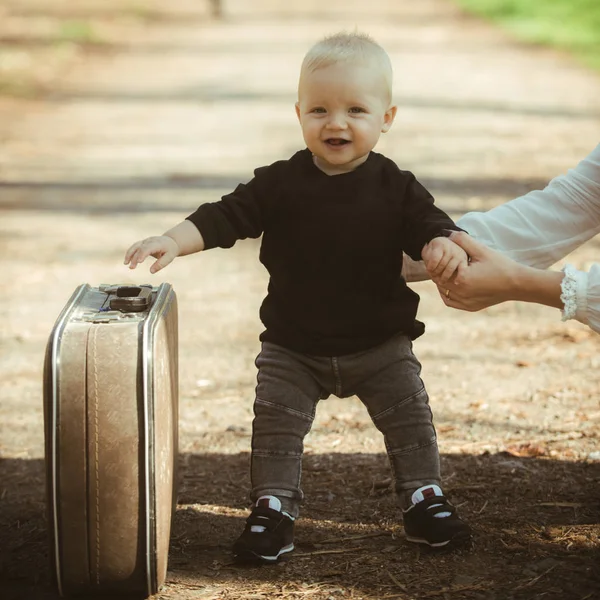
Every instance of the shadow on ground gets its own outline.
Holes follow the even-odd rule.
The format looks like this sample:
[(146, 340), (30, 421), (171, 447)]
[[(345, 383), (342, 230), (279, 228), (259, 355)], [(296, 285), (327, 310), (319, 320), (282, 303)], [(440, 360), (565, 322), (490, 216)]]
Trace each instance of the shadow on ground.
[[(390, 487), (386, 456), (377, 454), (340, 454), (306, 455), (304, 463), (304, 488), (307, 498), (296, 532), (296, 551), (277, 566), (262, 567), (234, 565), (228, 548), (244, 526), (249, 455), (195, 454), (182, 455), (179, 506), (173, 522), (168, 579), (161, 598), (180, 598), (200, 590), (228, 590), (226, 598), (241, 598), (254, 589), (260, 598), (281, 597), (277, 591), (294, 585), (324, 593), (356, 593), (365, 598), (382, 598), (396, 593), (398, 598), (443, 597), (444, 589), (455, 598), (517, 599), (554, 598), (563, 600), (593, 598), (600, 587), (599, 553), (600, 509), (598, 498), (600, 464), (517, 457), (503, 453), (475, 455), (443, 455), (442, 460), (448, 494), (475, 531), (472, 547), (450, 552), (435, 552), (405, 543)], [(49, 581), (43, 460), (4, 459), (0, 461), (0, 529), (2, 533), (0, 568), (4, 600), (48, 600), (56, 598)]]
[[(179, 212), (187, 214), (195, 210), (199, 202), (198, 191), (210, 193), (215, 199), (234, 190), (240, 182), (246, 182), (252, 177), (251, 173), (224, 176), (199, 173), (173, 173), (148, 177), (118, 177), (111, 179), (72, 180), (67, 181), (35, 180), (24, 179), (0, 182), (0, 209), (5, 210), (105, 214), (121, 214), (155, 212)], [(420, 180), (434, 196), (443, 194), (462, 198), (474, 196), (481, 199), (479, 209), (489, 210), (498, 204), (498, 197), (517, 197), (535, 189), (542, 189), (548, 182), (542, 179), (494, 178), (468, 178), (454, 179), (438, 177), (424, 177)], [(440, 208), (453, 215), (466, 213), (470, 208), (460, 200), (436, 202)], [(177, 195), (164, 193), (177, 190)]]

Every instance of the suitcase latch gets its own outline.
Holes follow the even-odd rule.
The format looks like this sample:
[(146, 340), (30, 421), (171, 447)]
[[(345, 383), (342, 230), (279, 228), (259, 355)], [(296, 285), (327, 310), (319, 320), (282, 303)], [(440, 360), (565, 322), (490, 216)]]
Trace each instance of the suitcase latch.
[(137, 286), (133, 285), (118, 285), (102, 284), (98, 289), (108, 295), (109, 306), (111, 310), (118, 310), (124, 312), (141, 312), (149, 309), (151, 305), (153, 297), (153, 289), (151, 285), (145, 284)]

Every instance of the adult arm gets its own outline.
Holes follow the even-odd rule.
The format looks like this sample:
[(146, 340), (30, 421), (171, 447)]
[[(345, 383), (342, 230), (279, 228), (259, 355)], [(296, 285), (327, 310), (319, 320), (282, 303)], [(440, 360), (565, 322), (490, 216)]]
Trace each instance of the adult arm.
[[(542, 190), (536, 190), (485, 212), (469, 212), (457, 221), (457, 225), (468, 232), (473, 237), (488, 246), (523, 264), (540, 268), (547, 268), (600, 232), (600, 144), (573, 169), (555, 178)], [(407, 281), (420, 281), (428, 278), (422, 264), (407, 260), (402, 271)]]
[[(555, 178), (542, 190), (534, 191), (484, 213), (468, 213), (457, 222), (479, 241), (523, 265), (543, 269), (553, 264), (600, 232), (600, 144), (574, 168)], [(578, 270), (567, 264), (563, 273), (545, 272), (529, 269), (517, 269), (513, 285), (508, 287), (514, 300), (537, 302), (561, 308), (563, 320), (576, 319), (586, 324), (596, 331), (600, 331), (600, 264), (594, 264), (588, 272)], [(470, 304), (478, 303), (483, 308), (486, 285), (480, 279), (479, 299), (476, 294)], [(475, 270), (470, 274), (471, 292), (475, 294), (476, 274)], [(488, 268), (498, 264), (488, 256)], [(557, 280), (560, 284), (560, 290), (555, 289)]]
[(467, 213), (456, 223), (487, 246), (497, 250), (520, 263), (539, 268), (547, 268), (600, 232), (600, 144), (573, 169), (555, 178), (542, 190), (537, 190), (487, 211)]
[(451, 234), (451, 239), (463, 248), (471, 258), (470, 264), (459, 271), (455, 279), (442, 285), (437, 282), (441, 297), (447, 306), (469, 311), (475, 311), (509, 300), (532, 302), (562, 309), (562, 320), (575, 319), (587, 325), (595, 331), (600, 332), (600, 264), (593, 265), (588, 273), (579, 271), (568, 265), (563, 271), (544, 270), (519, 263), (498, 252), (487, 247), (465, 234), (459, 232)]
[[(565, 273), (539, 269), (521, 264), (487, 247), (465, 234), (451, 234), (451, 240), (462, 247), (469, 255), (471, 260), (469, 266), (460, 270), (453, 282), (446, 283), (440, 290), (446, 304), (452, 307), (470, 311), (474, 311), (507, 301), (518, 301), (533, 302), (559, 308), (564, 307), (561, 298), (561, 283)], [(434, 281), (439, 284), (438, 280), (434, 277)]]
[[(470, 248), (472, 252), (477, 252), (478, 262), (471, 261), (470, 270), (460, 274), (461, 290), (446, 286), (441, 291), (447, 305), (454, 305), (445, 297), (445, 290), (450, 288), (450, 295), (456, 302), (455, 307), (467, 310), (477, 310), (508, 300), (536, 302), (562, 308), (562, 320), (574, 318), (586, 324), (596, 331), (600, 331), (600, 265), (594, 264), (588, 272), (576, 270), (568, 264), (562, 273), (538, 270), (548, 267), (600, 232), (600, 144), (573, 169), (551, 181), (544, 190), (534, 191), (484, 213), (468, 213), (456, 223), (485, 245), (503, 253), (482, 253), (483, 246)], [(421, 263), (406, 261), (405, 276), (408, 281), (419, 281), (426, 278)], [(514, 259), (518, 263), (511, 264), (507, 259)], [(459, 235), (455, 240), (467, 239)]]

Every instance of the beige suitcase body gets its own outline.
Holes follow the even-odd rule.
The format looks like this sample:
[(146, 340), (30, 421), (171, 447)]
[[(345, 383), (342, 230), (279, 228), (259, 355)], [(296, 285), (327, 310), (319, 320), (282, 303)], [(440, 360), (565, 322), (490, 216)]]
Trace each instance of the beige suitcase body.
[(145, 597), (158, 591), (166, 576), (171, 521), (175, 504), (178, 418), (178, 360), (177, 301), (172, 286), (101, 286), (97, 288), (84, 284), (76, 290), (58, 318), (48, 342), (44, 374), (45, 448), (51, 566), (59, 592), (63, 596), (100, 594)]

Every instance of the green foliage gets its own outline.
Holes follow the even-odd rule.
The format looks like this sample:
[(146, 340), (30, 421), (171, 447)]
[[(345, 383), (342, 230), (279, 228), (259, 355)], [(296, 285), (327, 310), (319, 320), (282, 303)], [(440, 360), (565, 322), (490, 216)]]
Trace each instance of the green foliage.
[(67, 20), (60, 23), (57, 35), (57, 41), (62, 42), (67, 42), (81, 44), (99, 44), (101, 41), (94, 28), (91, 22), (84, 20)]
[(571, 52), (585, 63), (600, 70), (600, 0), (457, 0), (458, 4), (468, 11), (496, 22), (521, 39), (533, 43), (542, 44), (564, 49)]

